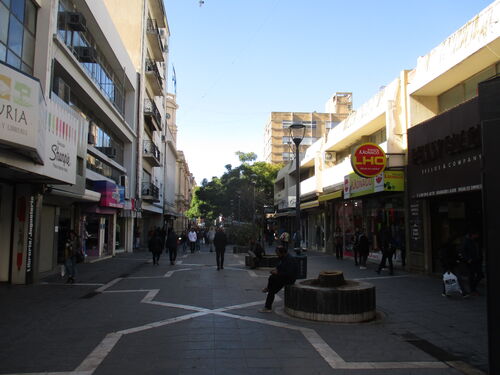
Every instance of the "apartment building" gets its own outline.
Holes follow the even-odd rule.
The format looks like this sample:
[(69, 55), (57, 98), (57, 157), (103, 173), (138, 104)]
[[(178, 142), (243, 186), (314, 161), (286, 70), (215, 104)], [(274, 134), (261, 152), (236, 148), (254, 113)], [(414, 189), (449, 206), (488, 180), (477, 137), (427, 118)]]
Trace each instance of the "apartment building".
[(177, 174), (175, 194), (176, 194), (176, 205), (178, 216), (174, 226), (177, 233), (180, 233), (188, 228), (189, 224), (189, 220), (185, 213), (190, 207), (190, 205), (196, 183), (194, 177), (190, 171), (188, 163), (183, 152), (178, 150), (177, 157)]
[(71, 229), (81, 234), (85, 228), (91, 235), (85, 243), (88, 257), (100, 257), (114, 254), (118, 248), (132, 248), (132, 197), (128, 196), (123, 180), (133, 169), (133, 156), (136, 139), (134, 127), (136, 81), (134, 68), (117, 32), (109, 21), (109, 15), (101, 2), (62, 0), (18, 0), (0, 2), (0, 16), (3, 30), (0, 41), (0, 67), (2, 122), (0, 159), (2, 200), (0, 218), (3, 233), (0, 254), (0, 280), (15, 283), (30, 283), (46, 273), (54, 271), (62, 260), (64, 251), (64, 240)]
[(325, 103), (325, 113), (309, 112), (272, 112), (265, 127), (264, 142), (264, 160), (269, 163), (275, 164), (284, 163), (294, 159), (293, 142), (287, 129), (292, 123), (300, 123), (306, 126), (306, 131), (305, 136), (300, 146), (300, 153), (303, 154), (307, 148), (320, 138), (325, 136), (328, 131), (333, 128), (345, 118), (351, 112), (352, 104), (352, 93), (345, 93), (337, 92)]
[[(468, 228), (474, 227), (480, 234), (482, 221), (480, 164), (481, 160), (481, 114), (479, 110), (479, 84), (498, 75), (500, 58), (499, 0), (488, 7), (426, 55), (419, 57), (415, 69), (401, 71), (396, 78), (379, 92), (307, 149), (300, 161), (300, 181), (296, 182), (294, 162), (287, 164), (279, 173), (275, 183), (276, 221), (293, 231), (296, 183), (300, 183), (301, 231), (304, 246), (322, 251), (334, 252), (334, 233), (341, 233), (343, 252), (351, 255), (355, 230), (363, 229), (372, 243), (370, 257), (377, 261), (380, 256), (380, 232), (388, 227), (397, 249), (397, 262), (417, 272), (436, 273), (442, 272), (439, 260), (440, 251), (445, 244), (458, 244)], [(380, 146), (387, 154), (387, 166), (384, 172), (375, 178), (363, 178), (354, 173), (351, 163), (351, 157), (355, 148), (364, 143), (373, 143)]]
[(137, 110), (139, 114), (137, 124), (138, 157), (136, 164), (136, 171), (138, 178), (136, 182), (136, 194), (141, 203), (141, 217), (135, 222), (136, 246), (141, 247), (146, 247), (148, 238), (152, 230), (164, 227), (163, 208), (164, 210), (165, 178), (164, 172), (165, 154), (168, 150), (167, 142), (168, 136), (168, 121), (165, 110), (167, 69), (168, 65), (168, 46), (170, 33), (164, 7), (162, 0), (130, 0), (125, 2), (120, 0), (104, 0), (105, 5), (130, 57), (137, 72)]

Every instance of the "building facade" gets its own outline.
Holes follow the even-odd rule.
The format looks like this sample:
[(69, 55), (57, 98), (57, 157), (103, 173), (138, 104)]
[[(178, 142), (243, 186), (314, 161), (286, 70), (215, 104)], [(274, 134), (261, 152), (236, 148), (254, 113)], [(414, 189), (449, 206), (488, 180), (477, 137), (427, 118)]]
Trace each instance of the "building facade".
[[(71, 230), (80, 235), (80, 243), (89, 261), (101, 259), (145, 245), (149, 230), (177, 217), (177, 180), (178, 158), (175, 148), (176, 129), (175, 122), (169, 127), (165, 84), (167, 60), (168, 27), (162, 1), (106, 2), (87, 0), (1, 0), (0, 5), (1, 32), (0, 37), (0, 192), (0, 229), (2, 233), (0, 252), (0, 281), (20, 284), (34, 282), (45, 275), (57, 272), (64, 259), (64, 243)], [(140, 15), (128, 33), (120, 29), (120, 11), (113, 9), (112, 5)]]
[(114, 27), (110, 26), (108, 13), (101, 3), (47, 0), (43, 1), (22, 0), (14, 2), (1, 2), (0, 13), (8, 31), (1, 43), (7, 53), (1, 55), (2, 105), (6, 110), (1, 141), (5, 145), (0, 152), (0, 168), (7, 173), (2, 173), (2, 227), (13, 229), (16, 234), (9, 234), (0, 250), (2, 261), (1, 280), (13, 283), (28, 283), (36, 281), (41, 275), (54, 271), (63, 260), (65, 239), (71, 229), (81, 235), (86, 228), (90, 237), (81, 243), (89, 257), (112, 255), (120, 248), (131, 244), (132, 236), (131, 219), (122, 214), (127, 206), (132, 206), (131, 198), (126, 199), (122, 176), (132, 171), (135, 139), (134, 123), (135, 71)]
[(163, 212), (165, 193), (165, 176), (164, 172), (165, 154), (168, 150), (167, 139), (168, 130), (165, 106), (168, 59), (168, 46), (170, 33), (162, 0), (133, 0), (125, 2), (117, 0), (105, 0), (104, 2), (109, 11), (112, 20), (124, 43), (137, 72), (137, 103), (138, 118), (137, 125), (137, 144), (138, 142), (136, 169), (137, 176), (136, 187), (136, 194), (140, 201), (141, 215), (135, 223), (135, 247), (143, 248), (147, 247), (148, 240), (153, 230), (165, 228)]
[(352, 93), (336, 93), (326, 103), (325, 108), (328, 113), (307, 112), (272, 112), (265, 127), (264, 142), (264, 160), (269, 163), (276, 164), (288, 162), (294, 158), (294, 146), (287, 128), (293, 123), (299, 123), (306, 126), (306, 133), (299, 150), (303, 154), (307, 148), (346, 118), (351, 111), (352, 105)]
[[(335, 252), (336, 233), (340, 233), (343, 252), (351, 254), (355, 230), (363, 230), (370, 239), (372, 260), (380, 259), (381, 231), (388, 227), (396, 249), (397, 262), (417, 272), (442, 273), (440, 261), (441, 250), (450, 244), (458, 250), (465, 235), (472, 227), (478, 234), (482, 232), (481, 135), (478, 89), (478, 84), (499, 74), (500, 49), (499, 4), (497, 0), (426, 55), (419, 58), (414, 69), (401, 71), (399, 76), (353, 113), (328, 132), (325, 138), (317, 141), (307, 149), (300, 161), (301, 221), (302, 245), (319, 251)], [(293, 226), (296, 180), (294, 163), (290, 163), (281, 170), (275, 183), (275, 203), (277, 220), (284, 226)], [(375, 178), (362, 178), (352, 172), (351, 157), (354, 149), (362, 143), (375, 143), (385, 151), (388, 159), (386, 171)]]

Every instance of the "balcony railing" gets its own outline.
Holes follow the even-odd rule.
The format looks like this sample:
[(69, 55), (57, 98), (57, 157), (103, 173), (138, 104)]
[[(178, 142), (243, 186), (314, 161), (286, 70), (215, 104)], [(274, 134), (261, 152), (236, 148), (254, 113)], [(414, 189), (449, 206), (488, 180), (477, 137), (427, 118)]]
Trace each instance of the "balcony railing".
[(149, 160), (152, 165), (155, 166), (160, 166), (161, 164), (161, 153), (159, 149), (152, 140), (144, 140), (143, 147), (143, 157)]
[(164, 61), (163, 54), (164, 48), (159, 31), (156, 20), (148, 18), (147, 23), (147, 35), (152, 51), (153, 56), (156, 61)]
[(159, 188), (155, 185), (153, 183), (147, 182), (142, 182), (142, 199), (144, 200), (155, 201), (159, 201)]
[(145, 72), (148, 79), (155, 95), (160, 96), (162, 95), (163, 85), (163, 80), (156, 64), (154, 61), (147, 59), (145, 65)]
[(152, 119), (153, 121), (151, 122), (155, 123), (155, 127), (157, 131), (161, 131), (161, 115), (154, 101), (150, 99), (145, 99), (144, 104), (144, 114), (147, 119)]

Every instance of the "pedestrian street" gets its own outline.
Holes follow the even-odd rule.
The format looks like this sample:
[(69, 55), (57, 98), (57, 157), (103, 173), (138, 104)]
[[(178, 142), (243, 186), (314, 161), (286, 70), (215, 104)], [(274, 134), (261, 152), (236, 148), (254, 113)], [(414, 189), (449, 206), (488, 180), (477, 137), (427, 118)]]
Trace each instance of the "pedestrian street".
[[(244, 266), (244, 255), (226, 252), (226, 267), (218, 272), (215, 267), (215, 255), (204, 251), (191, 254), (181, 254), (175, 266), (169, 265), (164, 254), (158, 266), (153, 266), (150, 261), (145, 262), (132, 273), (115, 278), (93, 290), (87, 299), (88, 307), (83, 301), (79, 308), (90, 314), (99, 306), (107, 306), (110, 321), (103, 320), (101, 328), (110, 326), (108, 331), (103, 331), (99, 340), (94, 340), (87, 353), (77, 361), (75, 367), (62, 370), (41, 367), (38, 372), (30, 371), (30, 375), (53, 374), (262, 374), (460, 374), (459, 368), (468, 368), (463, 362), (440, 361), (388, 331), (382, 315), (374, 322), (359, 324), (340, 324), (312, 322), (289, 317), (283, 311), (282, 291), (278, 294), (272, 314), (262, 314), (257, 311), (263, 306), (265, 297), (261, 290), (265, 286), (269, 270), (250, 270)], [(45, 288), (84, 288), (85, 283), (68, 286), (49, 284)], [(26, 372), (10, 372), (9, 374), (29, 374)], [(123, 321), (113, 319), (121, 316), (125, 317)], [(68, 362), (59, 368), (71, 365)]]

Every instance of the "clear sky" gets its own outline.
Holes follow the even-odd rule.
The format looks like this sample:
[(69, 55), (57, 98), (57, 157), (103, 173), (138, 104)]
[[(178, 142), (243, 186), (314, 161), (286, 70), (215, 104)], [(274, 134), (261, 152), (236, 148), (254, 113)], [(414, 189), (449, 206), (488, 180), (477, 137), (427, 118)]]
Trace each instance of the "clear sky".
[(209, 180), (224, 173), (226, 164), (239, 165), (235, 151), (256, 152), (260, 161), (263, 157), (264, 128), (271, 111), (324, 112), (325, 101), (335, 92), (353, 92), (354, 110), (377, 93), (380, 88), (398, 77), (401, 70), (414, 68), (418, 57), (427, 53), (490, 4), (491, 0), (283, 0), (207, 0), (200, 8), (198, 0), (164, 0), (171, 36), (168, 86), (170, 93), (174, 91), (172, 80), (172, 63), (176, 70), (178, 113), (178, 148), (184, 150), (190, 169), (199, 185), (204, 177)]

